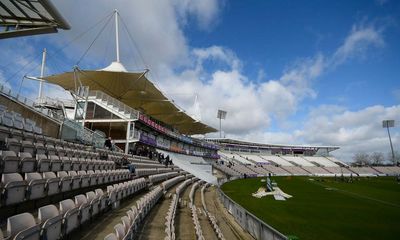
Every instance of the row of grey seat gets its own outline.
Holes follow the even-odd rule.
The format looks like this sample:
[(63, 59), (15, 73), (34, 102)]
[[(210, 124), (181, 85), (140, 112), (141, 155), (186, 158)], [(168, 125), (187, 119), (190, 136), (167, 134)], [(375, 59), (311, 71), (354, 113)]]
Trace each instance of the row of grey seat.
[(19, 152), (18, 155), (12, 151), (0, 151), (0, 173), (15, 173), (22, 172), (20, 173), (31, 172), (47, 172), (51, 171), (55, 172), (60, 171), (77, 171), (81, 170), (85, 171), (90, 170), (110, 170), (115, 168), (115, 164), (114, 161), (104, 160), (96, 160), (81, 158), (64, 156), (60, 157), (56, 155), (51, 155), (47, 156), (44, 154), (37, 154), (35, 158), (28, 152)]
[(128, 240), (135, 239), (135, 233), (138, 229), (139, 225), (148, 214), (154, 206), (162, 196), (170, 187), (185, 179), (188, 175), (185, 176), (181, 175), (175, 177), (168, 180), (163, 181), (160, 186), (158, 186), (137, 201), (136, 205), (133, 205), (130, 210), (127, 211), (125, 216), (121, 217), (122, 223), (119, 223), (114, 226), (115, 233), (111, 233), (106, 236), (103, 240)]
[(42, 128), (36, 125), (36, 122), (28, 118), (26, 119), (19, 113), (11, 111), (6, 111), (6, 110), (2, 104), (0, 107), (0, 123), (5, 126), (22, 130), (29, 132), (33, 132), (38, 134), (42, 134)]
[[(86, 195), (81, 194), (74, 197), (74, 199), (66, 199), (59, 202), (58, 208), (54, 205), (47, 205), (40, 208), (36, 219), (33, 214), (26, 212), (13, 216), (7, 219), (7, 226), (5, 239), (16, 239), (20, 240), (24, 239), (35, 240), (54, 240), (63, 238), (101, 213), (102, 213), (116, 201), (126, 198), (147, 187), (145, 178), (140, 178), (121, 183), (108, 186), (106, 193), (101, 189), (97, 189), (86, 193)], [(2, 231), (0, 231), (0, 240), (1, 238)]]
[(87, 187), (125, 180), (129, 179), (131, 176), (129, 170), (95, 170), (97, 171), (90, 170), (88, 171), (70, 171), (48, 172), (40, 173), (36, 172), (30, 173), (25, 173), (24, 179), (20, 173), (8, 173), (2, 174), (0, 186), (1, 196), (1, 207), (17, 204), (29, 200), (34, 200), (57, 194)]

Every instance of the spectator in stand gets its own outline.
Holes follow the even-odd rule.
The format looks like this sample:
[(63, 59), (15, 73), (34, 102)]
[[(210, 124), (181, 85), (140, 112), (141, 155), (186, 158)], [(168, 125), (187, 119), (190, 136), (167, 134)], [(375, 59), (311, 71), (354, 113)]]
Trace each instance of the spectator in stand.
[(112, 150), (112, 146), (111, 137), (110, 137), (106, 139), (104, 143), (104, 147), (108, 149), (108, 150)]

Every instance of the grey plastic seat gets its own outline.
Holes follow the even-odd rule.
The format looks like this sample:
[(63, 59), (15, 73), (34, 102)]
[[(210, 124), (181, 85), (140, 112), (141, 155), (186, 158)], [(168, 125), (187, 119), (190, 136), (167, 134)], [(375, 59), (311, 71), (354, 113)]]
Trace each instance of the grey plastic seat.
[(79, 226), (79, 210), (75, 205), (74, 201), (70, 199), (62, 200), (59, 204), (59, 210), (61, 215), (62, 213), (63, 217), (63, 223), (64, 231), (62, 231), (66, 234), (68, 234), (71, 232)]
[(74, 155), (74, 151), (70, 148), (66, 147), (64, 149), (66, 153), (66, 156), (70, 157), (69, 158), (73, 156)]
[(34, 130), (33, 128), (34, 132), (34, 133), (38, 134), (42, 134), (42, 128), (38, 126), (34, 126)]
[(58, 178), (54, 172), (44, 172), (43, 175), (43, 179), (46, 179), (46, 183), (47, 195), (51, 195), (58, 194), (60, 191), (60, 178)]
[(79, 171), (80, 169), (80, 162), (76, 157), (72, 157), (74, 158), (71, 158), (72, 166), (72, 170), (75, 171)]
[(91, 209), (90, 203), (88, 203), (86, 196), (82, 194), (75, 196), (75, 205), (79, 208), (80, 214), (80, 223), (83, 224), (90, 220), (91, 213), (90, 212), (90, 207)]
[(115, 234), (113, 233), (111, 233), (107, 235), (104, 237), (104, 240), (119, 240)]
[(94, 170), (94, 166), (97, 160), (90, 160), (88, 161), (87, 162), (87, 169), (90, 170)]
[(56, 155), (56, 149), (54, 145), (52, 143), (46, 142), (46, 146), (45, 144), (47, 154), (50, 155)]
[(0, 125), (0, 141), (5, 142), (5, 139), (10, 137), (10, 128), (6, 126)]
[(5, 142), (6, 142), (6, 146), (9, 151), (14, 151), (16, 154), (21, 151), (22, 146), (21, 141), (16, 138), (7, 138)]
[(40, 239), (40, 226), (36, 224), (36, 222), (32, 214), (28, 213), (25, 212), (8, 218), (7, 221), (7, 234), (10, 239), (21, 239), (36, 240)]
[(81, 188), (89, 187), (90, 185), (90, 175), (88, 174), (84, 171), (78, 171), (77, 173), (81, 178)]
[(117, 239), (121, 240), (124, 239), (126, 232), (124, 226), (120, 223), (118, 223), (118, 224), (114, 226), (115, 231)]
[(33, 172), (31, 173), (25, 173), (25, 182), (26, 180), (28, 184), (27, 195), (27, 199), (32, 200), (43, 198), (47, 196), (46, 187), (46, 180), (42, 178), (42, 176), (37, 172)]
[(13, 128), (14, 126), (13, 117), (11, 113), (9, 112), (4, 112), (1, 116), (1, 120), (2, 124), (8, 127)]
[(2, 187), (4, 190), (2, 192), (2, 197), (3, 201), (2, 205), (10, 205), (22, 202), (25, 200), (25, 192), (27, 185), (20, 174), (18, 173), (9, 173), (7, 174), (2, 174), (2, 180), (1, 178)]
[(28, 118), (26, 120), (25, 118), (24, 130), (28, 132), (33, 132), (34, 126), (36, 125), (35, 121), (32, 120)]
[(101, 190), (103, 189), (95, 189), (95, 193), (97, 197), (98, 198), (100, 203), (99, 208), (100, 206), (100, 211), (104, 211), (106, 209), (107, 205), (108, 198), (106, 194), (105, 195), (103, 191)]
[(30, 141), (33, 143), (35, 142), (35, 137), (33, 133), (31, 132), (25, 132), (27, 131), (23, 132), (24, 138), (25, 140)]
[(66, 154), (66, 152), (62, 146), (56, 146), (56, 151), (58, 156), (61, 157), (65, 156)]
[(48, 155), (48, 157), (50, 160), (50, 171), (57, 172), (57, 171), (61, 171), (62, 169), (62, 163), (59, 157), (55, 155)]
[(109, 202), (111, 205), (115, 203), (117, 201), (118, 195), (118, 191), (112, 186), (107, 186), (107, 193), (109, 201)]
[(46, 149), (43, 143), (41, 142), (38, 142), (34, 143), (34, 145), (36, 154), (38, 154), (42, 155), (46, 154)]
[(15, 128), (20, 130), (24, 130), (24, 119), (17, 113), (13, 113), (13, 118), (14, 126)]
[(87, 173), (88, 176), (89, 174), (89, 184), (90, 186), (94, 186), (97, 185), (98, 176), (93, 170), (89, 170), (85, 173)]
[(36, 163), (37, 161), (33, 158), (31, 153), (27, 152), (21, 152), (19, 153), (20, 163), (20, 171), (23, 173), (28, 172), (32, 172), (36, 171)]
[(104, 177), (104, 175), (101, 170), (95, 170), (96, 171), (94, 171), (96, 175), (97, 173), (97, 184), (100, 185), (104, 183), (105, 182)]
[(12, 138), (19, 139), (17, 140), (22, 141), (24, 136), (23, 131), (18, 129), (11, 129), (10, 131)]
[(88, 166), (88, 160), (81, 158), (80, 160), (79, 158), (80, 166), (80, 170), (86, 171)]
[(71, 186), (72, 190), (79, 189), (81, 186), (81, 176), (78, 175), (76, 171), (68, 171), (68, 175), (72, 178), (72, 182)]
[(62, 230), (62, 219), (63, 221), (62, 215), (60, 215), (59, 211), (56, 206), (52, 205), (47, 205), (38, 209), (38, 219), (41, 223), (42, 225), (41, 230), (42, 228), (42, 239), (51, 240), (56, 240), (61, 238)]
[(68, 158), (70, 157), (65, 156), (63, 157), (60, 158), (60, 159), (62, 163), (62, 170), (64, 171), (68, 171), (72, 170), (72, 163), (70, 159)]
[(35, 147), (32, 141), (27, 140), (23, 140), (22, 143), (21, 142), (23, 152), (28, 152), (32, 155), (36, 154), (35, 153)]
[(46, 172), (50, 171), (50, 159), (48, 159), (46, 155), (42, 154), (36, 154), (37, 166), (38, 173), (39, 172)]
[(57, 173), (57, 177), (60, 178), (60, 191), (62, 192), (66, 192), (71, 190), (72, 182), (72, 177), (68, 175), (69, 174), (65, 171), (60, 171), (58, 172)]
[(34, 128), (35, 135), (34, 133), (35, 138), (35, 142), (37, 143), (41, 143), (44, 147), (45, 142), (46, 143), (45, 139), (43, 135), (36, 132)]
[(94, 193), (96, 192), (91, 191), (89, 192), (87, 192), (86, 195), (87, 200), (90, 205), (91, 209), (91, 217), (93, 217), (97, 215), (100, 211), (100, 198)]
[(20, 158), (18, 157), (14, 151), (1, 151), (0, 156), (0, 164), (1, 168), (0, 171), (4, 173), (12, 173), (19, 172)]

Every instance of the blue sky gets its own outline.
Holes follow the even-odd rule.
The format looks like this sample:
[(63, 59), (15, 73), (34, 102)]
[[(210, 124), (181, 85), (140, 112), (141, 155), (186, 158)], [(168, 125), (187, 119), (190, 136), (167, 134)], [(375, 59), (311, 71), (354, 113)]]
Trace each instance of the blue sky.
[[(0, 41), (0, 47), (3, 57), (0, 61), (0, 79), (17, 90), (23, 74), (38, 75), (41, 49), (45, 46), (49, 52), (47, 73), (55, 73), (70, 70), (93, 40), (103, 25), (100, 25), (77, 40), (72, 40), (117, 7), (135, 42), (135, 47), (123, 28), (121, 32), (122, 61), (129, 70), (151, 68), (149, 77), (178, 104), (210, 125), (218, 127), (218, 122), (215, 118), (216, 110), (221, 108), (228, 111), (228, 118), (223, 124), (226, 137), (270, 143), (337, 145), (341, 147), (336, 156), (349, 162), (354, 152), (388, 152), (388, 143), (386, 133), (381, 127), (381, 119), (392, 118), (400, 122), (400, 2), (392, 0), (328, 1), (218, 1), (214, 0), (128, 1), (87, 0), (83, 6), (78, 0), (68, 1), (54, 0), (55, 5), (70, 23), (73, 29), (55, 34)], [(82, 68), (102, 68), (115, 58), (114, 50), (113, 25), (109, 24), (85, 57), (78, 65)], [(32, 98), (36, 97), (37, 83), (24, 82), (22, 92)], [(46, 87), (49, 96), (68, 97), (59, 89)], [(395, 148), (399, 150), (400, 134), (397, 127), (393, 132)], [(13, 73), (29, 62), (28, 67), (12, 78)], [(197, 94), (200, 106), (200, 112), (192, 104)], [(67, 48), (61, 47), (70, 42)]]

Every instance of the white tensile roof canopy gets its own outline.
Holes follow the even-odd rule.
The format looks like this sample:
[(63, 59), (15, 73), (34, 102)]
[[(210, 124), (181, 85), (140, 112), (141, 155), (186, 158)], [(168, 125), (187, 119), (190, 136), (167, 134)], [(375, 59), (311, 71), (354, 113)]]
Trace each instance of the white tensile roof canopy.
[(120, 62), (113, 62), (109, 67), (99, 70), (80, 70), (44, 77), (46, 81), (60, 86), (69, 91), (75, 91), (78, 83), (83, 86), (89, 86), (89, 90), (98, 90), (103, 92), (133, 108), (141, 111), (145, 114), (152, 117), (173, 127), (183, 134), (191, 135), (198, 134), (203, 134), (217, 131), (217, 130), (191, 117), (181, 109), (174, 104), (172, 100), (168, 99), (145, 75), (147, 71), (141, 72), (128, 72)]
[(0, 39), (7, 38), (24, 36), (57, 32), (59, 28), (67, 30), (71, 28), (69, 25), (63, 18), (49, 0), (0, 0)]

